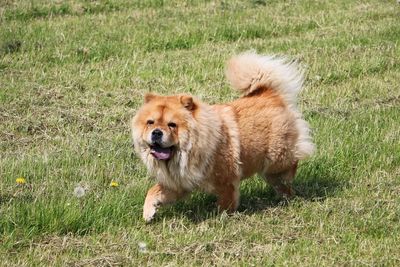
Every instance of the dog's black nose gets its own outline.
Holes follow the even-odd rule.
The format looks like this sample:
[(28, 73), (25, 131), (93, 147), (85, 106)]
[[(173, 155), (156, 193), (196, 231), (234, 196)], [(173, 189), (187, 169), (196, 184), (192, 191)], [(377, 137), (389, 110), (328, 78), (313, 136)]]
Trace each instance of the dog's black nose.
[(151, 137), (152, 141), (160, 141), (163, 135), (163, 133), (160, 129), (156, 129), (152, 131)]

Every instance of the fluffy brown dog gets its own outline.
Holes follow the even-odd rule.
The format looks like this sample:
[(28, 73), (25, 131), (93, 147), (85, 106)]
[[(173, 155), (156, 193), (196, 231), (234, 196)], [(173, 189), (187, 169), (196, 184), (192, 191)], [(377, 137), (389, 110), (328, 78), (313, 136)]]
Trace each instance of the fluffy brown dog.
[(242, 92), (242, 97), (232, 102), (218, 105), (209, 105), (187, 95), (161, 96), (147, 93), (143, 105), (132, 120), (132, 132), (135, 149), (157, 182), (148, 192), (144, 206), (143, 216), (146, 221), (152, 221), (158, 206), (173, 202), (196, 189), (215, 194), (218, 198), (218, 207), (230, 211), (235, 211), (239, 203), (239, 183), (243, 179), (257, 173), (270, 183), (278, 194), (289, 197), (294, 194), (291, 184), (296, 172), (298, 161), (312, 154), (314, 146), (310, 137), (308, 124), (303, 120), (296, 104), (297, 93), (301, 90), (303, 79), (302, 73), (294, 63), (289, 63), (284, 59), (271, 56), (262, 56), (252, 53), (245, 53), (232, 58), (227, 64), (227, 77), (234, 88)]

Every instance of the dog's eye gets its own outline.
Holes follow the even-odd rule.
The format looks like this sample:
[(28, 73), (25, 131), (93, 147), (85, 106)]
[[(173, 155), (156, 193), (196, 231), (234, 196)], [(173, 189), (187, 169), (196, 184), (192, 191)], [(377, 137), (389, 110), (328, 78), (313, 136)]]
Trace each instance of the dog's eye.
[(151, 125), (155, 123), (154, 122), (153, 120), (148, 120), (147, 123), (147, 125)]
[(168, 122), (168, 127), (173, 128), (175, 128), (177, 126), (176, 123), (170, 122), (169, 124)]

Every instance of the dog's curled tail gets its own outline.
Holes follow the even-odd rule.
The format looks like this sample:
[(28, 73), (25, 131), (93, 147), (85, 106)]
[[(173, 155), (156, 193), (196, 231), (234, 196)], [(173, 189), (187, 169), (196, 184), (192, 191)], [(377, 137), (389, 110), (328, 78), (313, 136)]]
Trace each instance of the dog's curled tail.
[(266, 90), (271, 89), (278, 92), (290, 106), (296, 107), (297, 103), (297, 95), (302, 88), (304, 77), (303, 73), (295, 62), (289, 62), (286, 58), (274, 56), (267, 56), (259, 55), (253, 52), (246, 52), (233, 57), (228, 62), (226, 71), (226, 75), (233, 88), (241, 92), (245, 96), (259, 90)]
[(283, 57), (259, 55), (253, 52), (246, 52), (231, 58), (227, 63), (226, 74), (228, 80), (233, 88), (241, 92), (245, 96), (255, 93), (260, 90), (274, 90), (283, 98), (296, 117), (296, 125), (299, 135), (296, 147), (296, 155), (298, 159), (302, 159), (308, 157), (314, 152), (315, 148), (310, 136), (310, 131), (308, 123), (302, 119), (301, 113), (297, 110), (297, 95), (302, 89), (304, 78), (304, 73), (295, 62), (291, 62)]

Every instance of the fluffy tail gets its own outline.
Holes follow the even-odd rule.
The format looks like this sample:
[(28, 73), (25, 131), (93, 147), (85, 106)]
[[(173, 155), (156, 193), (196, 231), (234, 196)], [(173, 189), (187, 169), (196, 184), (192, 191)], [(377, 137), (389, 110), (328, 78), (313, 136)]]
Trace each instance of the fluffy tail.
[(241, 91), (243, 95), (248, 95), (260, 89), (271, 89), (277, 91), (289, 105), (296, 106), (297, 100), (297, 95), (302, 87), (304, 78), (303, 73), (297, 65), (296, 63), (289, 63), (287, 59), (274, 56), (264, 56), (251, 52), (248, 52), (235, 56), (229, 60), (226, 73), (228, 79), (234, 89)]
[(241, 92), (245, 96), (250, 94), (258, 90), (273, 90), (280, 94), (296, 116), (296, 125), (299, 135), (295, 153), (298, 159), (306, 158), (312, 154), (315, 148), (310, 136), (310, 131), (308, 123), (302, 119), (301, 113), (297, 110), (297, 94), (301, 91), (304, 79), (304, 72), (300, 69), (296, 63), (287, 61), (287, 59), (274, 56), (265, 56), (259, 55), (253, 52), (247, 52), (242, 54), (235, 56), (228, 61), (226, 75), (233, 88)]

